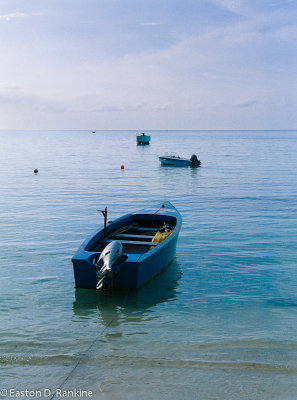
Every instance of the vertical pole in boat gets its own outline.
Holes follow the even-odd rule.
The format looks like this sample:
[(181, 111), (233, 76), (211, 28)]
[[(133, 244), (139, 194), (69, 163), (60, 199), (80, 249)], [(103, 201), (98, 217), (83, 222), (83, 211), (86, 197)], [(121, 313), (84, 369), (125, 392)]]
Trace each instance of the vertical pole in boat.
[(104, 211), (102, 211), (102, 213), (104, 217), (104, 236), (106, 233), (107, 217), (107, 208), (106, 206)]
[(105, 210), (101, 211), (103, 210), (97, 210), (99, 211), (103, 214), (104, 218), (104, 235), (106, 234), (107, 218), (107, 207), (105, 207)]

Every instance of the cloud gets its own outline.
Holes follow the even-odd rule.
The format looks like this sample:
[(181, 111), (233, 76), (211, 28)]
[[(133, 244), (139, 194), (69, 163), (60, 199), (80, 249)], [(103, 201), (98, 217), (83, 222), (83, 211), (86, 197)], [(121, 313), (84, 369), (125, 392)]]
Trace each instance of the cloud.
[(236, 14), (242, 16), (247, 14), (248, 12), (248, 10), (245, 4), (240, 0), (211, 0), (210, 2), (223, 9), (234, 14)]
[(7, 82), (0, 82), (0, 93), (7, 90), (15, 90), (17, 91), (22, 90), (21, 86), (18, 85), (13, 83)]
[(143, 122), (152, 127), (210, 127), (247, 126), (249, 121), (260, 126), (270, 125), (269, 111), (285, 123), (287, 113), (285, 105), (277, 108), (274, 104), (281, 99), (289, 99), (294, 106), (297, 102), (293, 84), (297, 65), (297, 59), (295, 50), (297, 37), (297, 8), (292, 1), (276, 4), (277, 0), (249, 0), (186, 0), (182, 5), (175, 1), (165, 0), (160, 10), (158, 1), (139, 0), (141, 5), (130, 9), (128, 5), (135, 5), (134, 1), (124, 2), (127, 9), (108, 6), (109, 2), (93, 2), (98, 8), (83, 8), (83, 1), (73, 2), (73, 8), (69, 14), (63, 8), (67, 2), (53, 2), (60, 6), (48, 13), (40, 9), (44, 20), (37, 18), (33, 26), (29, 18), (35, 16), (32, 9), (24, 8), (22, 12), (11, 13), (7, 10), (0, 15), (0, 27), (2, 31), (1, 54), (5, 54), (0, 66), (0, 85), (1, 119), (11, 120), (11, 127), (15, 124), (15, 115), (21, 116), (26, 123), (44, 126), (47, 114), (50, 127), (68, 126), (83, 127), (90, 124), (108, 127), (129, 128)]
[(24, 96), (23, 89), (21, 86), (7, 82), (0, 82), (0, 104), (3, 106), (13, 103), (19, 103), (23, 101), (26, 96)]
[(148, 108), (148, 105), (144, 103), (140, 104), (136, 104), (132, 106), (124, 105), (126, 106), (114, 105), (102, 105), (102, 106), (92, 110), (94, 111), (92, 112), (118, 112), (137, 111), (144, 110)]
[(51, 103), (47, 101), (46, 103), (37, 105), (32, 107), (32, 111), (35, 112), (47, 113), (54, 114), (62, 114), (68, 111), (66, 110), (68, 109), (53, 102), (51, 102)]
[(260, 104), (260, 101), (254, 100), (246, 100), (241, 102), (237, 104), (236, 103), (236, 107), (241, 108), (248, 108), (256, 106)]
[(9, 21), (13, 19), (24, 18), (26, 18), (39, 15), (41, 14), (37, 13), (31, 13), (31, 14), (20, 12), (15, 12), (13, 13), (3, 14), (1, 15), (0, 13), (0, 20), (3, 19), (7, 21)]
[(153, 22), (146, 22), (141, 24), (141, 26), (145, 26), (149, 27), (152, 26), (156, 26), (163, 25), (163, 22), (159, 22), (155, 21), (156, 22), (151, 21)]
[(118, 105), (103, 105), (92, 110), (93, 113), (98, 113), (121, 112), (125, 112), (146, 111), (163, 111), (167, 110), (172, 107), (175, 103), (159, 104), (154, 104), (154, 105), (146, 103), (138, 103), (140, 104), (130, 105), (126, 105), (122, 106)]
[(44, 96), (30, 91), (18, 85), (5, 82), (0, 82), (0, 103), (2, 108), (9, 107), (14, 107), (29, 111), (56, 114), (67, 112), (66, 108), (57, 101), (50, 98), (49, 93)]

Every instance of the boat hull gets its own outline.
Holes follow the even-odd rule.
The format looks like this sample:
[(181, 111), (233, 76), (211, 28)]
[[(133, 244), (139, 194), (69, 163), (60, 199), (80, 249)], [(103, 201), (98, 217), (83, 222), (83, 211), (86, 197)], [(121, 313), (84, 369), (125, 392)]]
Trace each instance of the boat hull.
[(137, 144), (140, 145), (146, 145), (150, 144), (150, 139), (152, 138), (148, 135), (140, 135), (138, 136), (137, 137)]
[(116, 220), (111, 224), (107, 226), (105, 234), (103, 229), (100, 229), (82, 244), (72, 260), (76, 287), (85, 288), (96, 288), (97, 280), (97, 276), (96, 269), (94, 264), (100, 255), (100, 252), (93, 250), (94, 243), (99, 243), (114, 231), (121, 227), (132, 223), (136, 220), (146, 220), (149, 224), (152, 219), (156, 222), (166, 220), (171, 221), (175, 220), (175, 227), (171, 234), (161, 243), (151, 249), (148, 245), (147, 251), (136, 252), (137, 247), (144, 248), (148, 244), (137, 242), (138, 245), (134, 247), (132, 252), (123, 250), (123, 257), (119, 264), (120, 266), (114, 276), (112, 287), (114, 289), (136, 289), (140, 288), (166, 268), (175, 256), (176, 245), (181, 225), (181, 217), (177, 210), (169, 203), (165, 203), (165, 208), (162, 204), (132, 214), (128, 214)]
[(166, 157), (159, 157), (159, 158), (161, 165), (170, 166), (182, 167), (186, 167), (191, 166), (191, 161), (186, 159), (181, 159)]

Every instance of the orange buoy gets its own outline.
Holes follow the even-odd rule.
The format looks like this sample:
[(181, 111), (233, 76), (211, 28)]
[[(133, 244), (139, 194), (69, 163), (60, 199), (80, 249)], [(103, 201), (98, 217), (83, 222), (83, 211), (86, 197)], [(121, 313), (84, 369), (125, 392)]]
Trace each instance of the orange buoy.
[(38, 169), (34, 169), (34, 172), (35, 174), (38, 173)]
[(123, 170), (124, 169), (124, 165), (121, 165), (121, 169)]

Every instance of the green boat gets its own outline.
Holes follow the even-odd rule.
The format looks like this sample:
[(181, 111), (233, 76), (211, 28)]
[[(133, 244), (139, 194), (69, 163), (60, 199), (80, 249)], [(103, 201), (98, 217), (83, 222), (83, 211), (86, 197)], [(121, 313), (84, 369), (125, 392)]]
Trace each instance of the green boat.
[(137, 144), (140, 145), (146, 145), (150, 144), (150, 140), (151, 138), (150, 136), (145, 134), (146, 133), (140, 133), (142, 134), (137, 134), (136, 138), (137, 140)]

